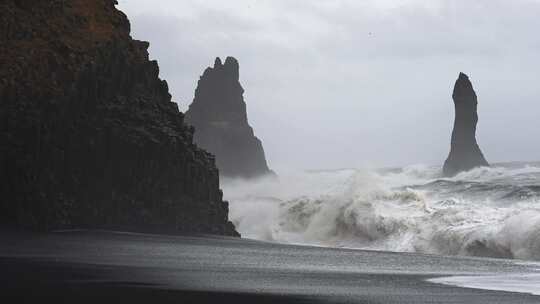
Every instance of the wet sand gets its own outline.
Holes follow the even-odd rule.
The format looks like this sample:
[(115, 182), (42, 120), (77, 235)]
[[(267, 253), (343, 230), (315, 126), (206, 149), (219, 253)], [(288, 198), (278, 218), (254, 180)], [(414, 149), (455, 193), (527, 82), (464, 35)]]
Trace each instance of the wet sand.
[(540, 303), (540, 297), (526, 294), (455, 287), (427, 282), (429, 278), (456, 275), (503, 275), (533, 272), (531, 266), (517, 264), (507, 260), (459, 258), (411, 254), (365, 251), (284, 245), (228, 238), (154, 235), (80, 231), (74, 232), (39, 234), (1, 234), (0, 267), (1, 298), (20, 303), (37, 302), (45, 299), (61, 303), (92, 303), (108, 300), (136, 303), (394, 303)]

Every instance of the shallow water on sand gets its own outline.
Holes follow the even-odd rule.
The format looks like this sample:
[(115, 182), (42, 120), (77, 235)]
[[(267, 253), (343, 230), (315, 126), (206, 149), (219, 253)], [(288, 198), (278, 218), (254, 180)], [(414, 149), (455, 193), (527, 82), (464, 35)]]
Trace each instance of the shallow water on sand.
[(535, 295), (540, 295), (540, 273), (534, 274), (521, 274), (477, 276), (457, 276), (437, 278), (427, 280), (430, 282), (455, 286), (487, 290), (504, 291), (523, 293)]

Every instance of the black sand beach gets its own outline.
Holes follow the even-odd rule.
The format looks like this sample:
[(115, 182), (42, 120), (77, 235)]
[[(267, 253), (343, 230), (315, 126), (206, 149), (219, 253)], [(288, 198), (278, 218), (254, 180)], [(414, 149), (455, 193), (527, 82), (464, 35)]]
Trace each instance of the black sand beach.
[(533, 271), (531, 267), (504, 260), (438, 257), (426, 255), (378, 252), (283, 245), (228, 238), (175, 236), (79, 231), (47, 234), (1, 234), (3, 247), (0, 250), (2, 297), (4, 303), (38, 302), (45, 299), (61, 303), (93, 303), (97, 301), (110, 300), (134, 303), (152, 302), (157, 303), (427, 303), (540, 303), (540, 297), (524, 294), (453, 287), (427, 282), (429, 278), (453, 275), (512, 274)]

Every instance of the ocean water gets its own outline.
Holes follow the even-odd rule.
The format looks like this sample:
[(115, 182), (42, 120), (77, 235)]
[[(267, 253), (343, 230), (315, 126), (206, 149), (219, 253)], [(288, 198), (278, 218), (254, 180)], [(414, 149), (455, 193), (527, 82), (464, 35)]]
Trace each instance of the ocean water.
[(224, 180), (222, 184), (226, 199), (230, 201), (230, 217), (243, 237), (274, 242), (403, 252), (410, 252), (464, 256), (476, 256), (536, 260), (540, 260), (540, 163), (510, 163), (475, 169), (447, 179), (441, 176), (441, 168), (419, 165), (396, 169), (376, 170), (349, 169), (326, 171), (315, 171), (280, 174), (279, 179), (262, 179), (254, 181)]

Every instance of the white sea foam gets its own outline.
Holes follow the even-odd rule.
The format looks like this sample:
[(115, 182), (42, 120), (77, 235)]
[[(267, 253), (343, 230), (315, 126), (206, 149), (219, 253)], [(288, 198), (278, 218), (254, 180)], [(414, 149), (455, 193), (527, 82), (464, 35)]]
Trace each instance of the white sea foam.
[(540, 260), (540, 168), (535, 166), (481, 168), (460, 174), (452, 178), (440, 178), (440, 168), (424, 166), (413, 166), (402, 169), (381, 171), (353, 170), (322, 171), (280, 175), (280, 179), (263, 179), (255, 181), (226, 180), (223, 184), (225, 196), (231, 202), (229, 215), (241, 233), (247, 238), (283, 242), (326, 246), (457, 255), (501, 257)]
[(523, 293), (535, 295), (540, 295), (540, 274), (518, 274), (510, 275), (506, 274), (506, 275), (480, 276), (458, 276), (437, 278), (428, 280), (429, 281), (435, 283), (461, 287), (488, 290), (503, 291)]

